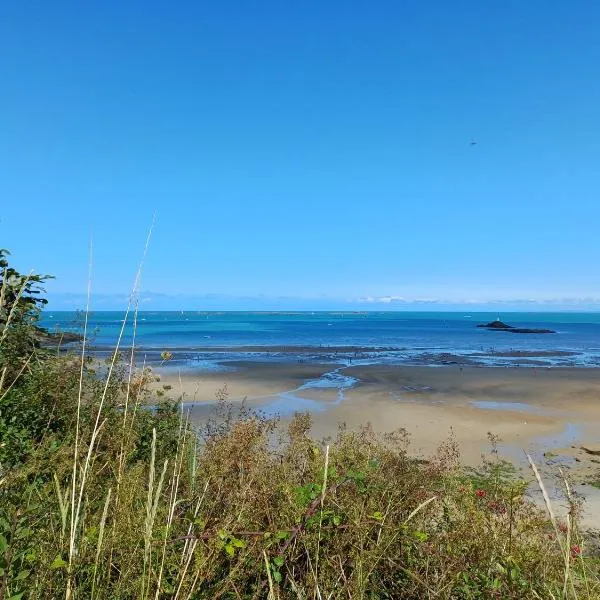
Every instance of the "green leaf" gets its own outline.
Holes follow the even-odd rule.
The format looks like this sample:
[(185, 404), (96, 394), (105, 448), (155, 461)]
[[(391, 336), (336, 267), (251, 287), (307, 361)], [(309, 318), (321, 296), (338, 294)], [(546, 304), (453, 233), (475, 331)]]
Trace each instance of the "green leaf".
[(0, 534), (0, 552), (2, 552), (2, 553), (7, 549), (8, 545), (8, 543), (6, 538), (4, 535)]
[(284, 559), (281, 557), (277, 557), (273, 559), (273, 563), (277, 566), (279, 567), (283, 566), (284, 562)]
[(233, 557), (235, 553), (235, 551), (234, 546), (230, 544), (226, 544), (225, 546), (225, 550), (227, 554), (231, 557)]
[(282, 580), (282, 574), (277, 570), (273, 570), (273, 579), (278, 583), (280, 583)]
[(63, 568), (67, 566), (67, 562), (63, 560), (61, 556), (57, 555), (50, 567), (53, 569), (58, 569)]
[(28, 570), (21, 570), (14, 579), (16, 581), (24, 579), (28, 577), (30, 573), (30, 571)]
[(16, 537), (19, 539), (25, 539), (30, 536), (33, 535), (33, 531), (31, 528), (25, 527), (27, 528), (20, 529), (17, 533)]
[(335, 526), (339, 526), (341, 522), (341, 517), (338, 515), (334, 515), (333, 520), (333, 522)]
[(9, 597), (8, 600), (21, 600), (24, 594), (24, 592), (19, 592), (21, 593), (18, 593)]
[(413, 536), (419, 541), (424, 542), (428, 540), (429, 536), (427, 533), (419, 531), (414, 531)]
[(233, 538), (231, 542), (232, 545), (237, 548), (245, 548), (247, 544), (245, 541), (237, 538)]
[(377, 511), (372, 514), (372, 518), (379, 521), (383, 520), (384, 516), (383, 515), (380, 511)]

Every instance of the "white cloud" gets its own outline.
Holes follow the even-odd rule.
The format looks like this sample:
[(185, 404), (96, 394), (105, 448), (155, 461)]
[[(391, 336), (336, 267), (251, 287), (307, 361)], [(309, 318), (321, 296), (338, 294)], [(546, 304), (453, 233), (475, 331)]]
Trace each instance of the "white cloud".
[(378, 303), (384, 303), (388, 304), (394, 302), (405, 302), (404, 298), (400, 296), (386, 296), (378, 297), (369, 296), (365, 297), (358, 298), (357, 302)]

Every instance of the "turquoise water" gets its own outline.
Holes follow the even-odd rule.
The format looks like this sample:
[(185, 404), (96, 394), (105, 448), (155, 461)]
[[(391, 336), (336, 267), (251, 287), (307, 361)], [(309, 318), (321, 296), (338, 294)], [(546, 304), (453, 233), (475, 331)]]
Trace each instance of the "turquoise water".
[[(217, 359), (247, 358), (268, 350), (271, 358), (299, 359), (294, 350), (312, 348), (317, 353), (324, 353), (330, 348), (352, 347), (352, 355), (359, 359), (409, 361), (422, 360), (447, 354), (463, 356), (482, 364), (499, 364), (512, 363), (531, 364), (600, 365), (600, 313), (508, 313), (499, 315), (507, 323), (523, 327), (555, 329), (557, 334), (516, 334), (478, 329), (477, 324), (495, 320), (499, 313), (369, 312), (362, 313), (318, 312), (311, 313), (199, 312), (139, 312), (137, 321), (136, 346), (148, 351), (173, 350), (182, 354), (185, 360), (212, 362)], [(97, 312), (90, 315), (88, 326), (94, 347), (107, 348), (115, 345), (125, 314), (118, 312)], [(46, 311), (41, 324), (50, 329), (81, 331), (81, 316), (70, 312)], [(502, 353), (552, 353), (556, 351), (576, 353), (572, 356), (497, 356)], [(133, 337), (132, 315), (130, 315), (122, 342), (125, 347), (131, 345)]]

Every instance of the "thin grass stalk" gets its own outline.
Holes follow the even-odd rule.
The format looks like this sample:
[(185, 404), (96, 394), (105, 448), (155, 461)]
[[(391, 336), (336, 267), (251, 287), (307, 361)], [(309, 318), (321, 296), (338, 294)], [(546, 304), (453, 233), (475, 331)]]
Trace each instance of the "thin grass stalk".
[[(144, 528), (144, 573), (142, 579), (142, 598), (146, 598), (150, 585), (150, 576), (151, 572), (150, 567), (152, 535), (155, 520), (160, 496), (168, 463), (165, 459), (162, 472), (156, 490), (154, 486), (155, 481), (156, 443), (156, 429), (153, 427), (152, 437), (151, 456), (149, 469), (148, 492), (146, 506), (146, 516)], [(148, 581), (144, 582), (147, 574)]]
[(71, 513), (69, 547), (69, 579), (67, 592), (69, 592), (71, 581), (71, 574), (75, 543), (76, 533), (76, 525), (75, 502), (77, 483), (77, 468), (79, 457), (79, 444), (81, 413), (81, 409), (83, 390), (83, 381), (89, 314), (93, 265), (93, 240), (90, 240), (90, 254), (89, 258), (86, 303), (84, 322), (84, 327), (82, 345), (78, 393), (76, 419), (76, 426), (74, 444), (71, 495)]
[(183, 429), (183, 420), (180, 420), (180, 427), (178, 445), (175, 458), (169, 505), (169, 510), (163, 543), (163, 548), (156, 591), (155, 600), (158, 600), (159, 596), (166, 555), (167, 541), (172, 523), (178, 495), (180, 477), (183, 464), (183, 449), (185, 446), (185, 429)]
[[(563, 544), (563, 539), (560, 532), (550, 499), (540, 474), (533, 460), (529, 454), (526, 454), (527, 457), (539, 487), (540, 487), (547, 510), (552, 524), (555, 531), (557, 541), (562, 552), (564, 563), (563, 598), (567, 598), (567, 593), (570, 570), (570, 554), (571, 522), (571, 511), (567, 516), (567, 528), (566, 537)], [(573, 586), (574, 597), (577, 597), (574, 587)]]
[[(7, 320), (2, 331), (2, 335), (0, 337), (0, 347), (4, 341), (6, 337), (11, 323), (14, 317), (15, 311), (17, 310), (18, 304), (25, 290), (27, 284), (31, 278), (32, 272), (30, 272), (26, 277), (21, 286), (16, 296), (10, 311), (7, 317)], [(6, 268), (5, 270), (3, 280), (3, 289), (6, 284)], [(0, 306), (2, 306), (4, 302), (4, 298), (2, 298), (2, 303), (0, 303)]]
[[(198, 541), (197, 539), (194, 540), (186, 539), (182, 553), (180, 564), (182, 564), (185, 559), (185, 564), (179, 577), (180, 580), (173, 600), (177, 600), (184, 582), (186, 574), (192, 559), (194, 551), (197, 545)], [(207, 480), (201, 497), (196, 505), (194, 512), (194, 518), (195, 520), (202, 504), (209, 485), (209, 480)], [(189, 536), (192, 530), (193, 524), (190, 522), (187, 535)]]
[[(131, 352), (129, 365), (127, 385), (123, 415), (123, 420), (121, 434), (118, 469), (117, 469), (115, 501), (113, 510), (116, 512), (119, 509), (121, 484), (125, 460), (125, 456), (128, 446), (129, 438), (126, 434), (126, 424), (128, 412), (131, 389), (131, 385), (134, 369), (135, 347), (136, 340), (139, 303), (136, 298), (133, 320), (133, 326)], [(110, 553), (110, 563), (112, 560), (113, 550), (115, 537), (116, 523), (112, 530)]]
[[(151, 556), (151, 546), (152, 534), (158, 508), (158, 504), (162, 490), (164, 480), (168, 465), (168, 460), (165, 460), (159, 481), (155, 493), (150, 522), (146, 534), (145, 542), (148, 541), (148, 563), (150, 566)], [(148, 573), (148, 588), (144, 597), (146, 597), (150, 587), (150, 580), (151, 570)]]
[[(0, 311), (4, 305), (4, 301), (7, 284), (7, 267), (5, 267), (3, 271), (2, 285), (0, 287)], [(5, 366), (0, 377), (0, 392), (4, 386), (4, 382), (6, 375), (8, 366)], [(5, 329), (4, 328), (3, 333), (7, 326), (8, 325), (4, 325)]]
[[(0, 287), (0, 311), (4, 305), (4, 300), (7, 283), (7, 267), (5, 267), (3, 271), (2, 285)], [(0, 392), (4, 386), (4, 382), (6, 375), (8, 366), (5, 366), (2, 371), (0, 378)]]
[(267, 573), (269, 589), (268, 600), (276, 600), (276, 594), (275, 596), (273, 581), (271, 573), (269, 561), (265, 550), (263, 550), (264, 561)]
[(128, 412), (128, 408), (131, 389), (131, 384), (134, 370), (135, 348), (137, 329), (137, 323), (139, 308), (139, 301), (136, 299), (133, 317), (132, 343), (128, 373), (127, 388), (126, 390), (125, 403), (123, 414), (123, 429), (125, 426)]
[(190, 495), (193, 496), (196, 490), (197, 459), (197, 440), (194, 440), (193, 446), (190, 442), (188, 457), (188, 474), (190, 485)]
[[(142, 391), (141, 386), (139, 386), (135, 398), (134, 405), (131, 416), (129, 430), (127, 436), (127, 440), (128, 442), (133, 431), (133, 428), (137, 414), (137, 410), (140, 403), (140, 399)], [(145, 354), (142, 364), (141, 369), (142, 375), (145, 371), (146, 367), (146, 355)]]
[[(197, 503), (193, 514), (194, 520), (196, 519), (201, 505), (203, 501), (208, 488), (209, 480), (207, 480), (201, 497)], [(185, 560), (186, 553), (191, 539), (186, 539), (184, 545), (182, 552), (181, 563)], [(193, 528), (193, 523), (190, 523), (188, 527), (187, 536), (190, 536)]]
[[(25, 279), (20, 288), (13, 303), (13, 305), (7, 316), (7, 320), (3, 327), (1, 336), (0, 337), (0, 348), (4, 341), (9, 330), (9, 327), (13, 319), (18, 303), (24, 292), (26, 286), (31, 276), (31, 272)], [(4, 305), (4, 301), (6, 293), (7, 281), (7, 268), (5, 267), (3, 274), (3, 278), (2, 285), (0, 289), (0, 308)], [(19, 373), (17, 377), (5, 392), (0, 400), (2, 400), (18, 379), (28, 365), (33, 354), (33, 352)], [(6, 376), (7, 368), (5, 367), (0, 378), (0, 392), (4, 386), (4, 381)]]
[(187, 556), (187, 559), (184, 566), (179, 575), (179, 581), (177, 589), (173, 600), (178, 600), (180, 592), (184, 583), (186, 574), (192, 559), (194, 551), (197, 545), (198, 541), (197, 539), (191, 541), (191, 543), (189, 546), (190, 550)]
[[(17, 294), (2, 330), (2, 334), (0, 337), (0, 347), (1, 347), (5, 339), (16, 310), (18, 303), (24, 292), (26, 286), (31, 277), (32, 271), (26, 277)], [(0, 291), (0, 309), (4, 304), (4, 300), (6, 292), (7, 280), (7, 269), (5, 266), (3, 277), (2, 287)], [(14, 384), (19, 378), (28, 365), (34, 353), (32, 353), (15, 379), (0, 399), (1, 401), (10, 390)], [(5, 367), (0, 378), (0, 392), (3, 388), (7, 370), (7, 368)]]
[(378, 546), (381, 540), (381, 538), (386, 520), (388, 516), (392, 501), (391, 497), (387, 505), (386, 509), (380, 522), (378, 531), (377, 536), (376, 546)]
[(328, 476), (329, 454), (330, 446), (327, 444), (325, 454), (325, 461), (323, 481), (321, 493), (320, 506), (319, 528), (315, 561), (314, 573), (316, 589), (316, 593), (321, 597), (318, 585), (318, 576), (319, 558), (322, 529), (324, 502), (327, 486)]
[(117, 480), (117, 484), (119, 486), (124, 462), (125, 444), (125, 430), (128, 413), (131, 390), (131, 385), (134, 371), (135, 349), (137, 330), (137, 326), (139, 306), (139, 303), (136, 299), (133, 320), (132, 342), (127, 384), (125, 399), (125, 404), (123, 412), (123, 420), (121, 445), (119, 457), (119, 467)]
[(146, 564), (146, 558), (150, 548), (150, 537), (148, 534), (150, 527), (150, 534), (151, 532), (152, 509), (154, 497), (155, 463), (156, 457), (156, 430), (154, 427), (152, 431), (151, 453), (148, 480), (148, 487), (146, 507), (145, 534), (144, 540), (145, 542), (145, 548), (144, 561)]
[(2, 281), (2, 285), (0, 287), (0, 310), (4, 305), (4, 299), (6, 294), (7, 280), (7, 268), (9, 267), (4, 267), (2, 275), (3, 275)]
[(562, 538), (550, 499), (540, 474), (531, 456), (526, 452), (526, 456), (531, 467), (543, 497), (544, 501), (551, 523), (555, 531), (556, 538), (562, 550), (565, 551), (562, 542)]
[[(575, 501), (572, 494), (571, 487), (566, 476), (564, 474), (562, 469), (559, 470), (565, 489), (565, 493), (569, 507), (567, 521), (569, 540), (566, 545), (569, 552), (571, 547), (571, 542), (573, 538), (574, 527), (576, 510), (575, 506)], [(580, 552), (579, 556), (579, 560), (582, 570), (584, 583), (586, 588), (587, 596), (591, 598), (585, 562)], [(572, 591), (575, 598), (577, 597), (577, 593), (575, 589), (573, 578), (569, 577)], [(579, 536), (577, 536), (577, 541), (579, 542)]]
[(564, 557), (565, 567), (564, 572), (563, 595), (564, 599), (568, 597), (568, 586), (570, 578), (571, 558), (571, 554), (570, 550), (571, 546), (572, 518), (570, 509), (567, 514), (567, 529), (565, 539)]
[(97, 577), (97, 572), (100, 555), (103, 541), (105, 525), (107, 517), (111, 494), (113, 488), (109, 488), (107, 494), (101, 519), (99, 529), (99, 535), (97, 544), (97, 548), (94, 567), (92, 587), (91, 600), (93, 600), (95, 594), (95, 590)]
[(56, 471), (53, 475), (59, 506), (59, 510), (61, 518), (61, 544), (62, 542), (66, 531), (69, 509), (69, 505), (65, 503), (65, 498), (62, 492)]
[(202, 569), (208, 561), (205, 557), (203, 562), (197, 568), (189, 590), (185, 600), (191, 600), (192, 596), (193, 595), (198, 581), (201, 575)]
[[(8, 387), (4, 392), (0, 398), (0, 402), (5, 398), (17, 381), (18, 381), (22, 374), (28, 366), (35, 353), (36, 352), (32, 352), (29, 356), (26, 362), (24, 363), (19, 372)], [(3, 389), (4, 381), (7, 370), (6, 366), (3, 370), (2, 376), (0, 379), (0, 391)]]
[(424, 508), (429, 504), (437, 499), (437, 497), (433, 496), (420, 504), (420, 505), (413, 510), (405, 520), (403, 524), (405, 525)]
[(5, 366), (2, 371), (2, 373), (0, 376), (0, 391), (2, 390), (4, 386), (4, 382), (8, 368), (9, 367)]
[[(364, 578), (365, 582), (369, 580), (379, 561), (386, 555), (388, 550), (402, 532), (404, 530), (400, 527), (398, 527), (382, 551), (372, 564)], [(403, 525), (407, 524), (422, 510), (438, 497), (434, 496), (423, 502), (412, 511), (404, 521)], [(409, 575), (412, 573), (406, 571)]]
[(69, 556), (69, 575), (66, 596), (66, 600), (69, 600), (71, 596), (72, 562), (75, 549), (76, 534), (80, 517), (83, 495), (87, 479), (89, 467), (100, 423), (100, 419), (112, 375), (117, 358), (118, 351), (123, 337), (133, 299), (133, 295), (136, 291), (141, 277), (141, 273), (151, 236), (153, 224), (148, 233), (141, 262), (138, 268), (135, 279), (132, 294), (129, 299), (122, 325), (119, 334), (115, 350), (112, 356), (103, 391), (98, 408), (90, 442), (83, 466), (78, 498), (72, 525)]
[(118, 502), (120, 484), (124, 462), (124, 456), (126, 447), (125, 438), (125, 428), (128, 414), (130, 394), (131, 394), (131, 384), (134, 371), (135, 348), (137, 329), (137, 324), (139, 305), (139, 303), (136, 299), (133, 317), (133, 321), (132, 342), (125, 399), (125, 403), (123, 413), (122, 436), (119, 457), (119, 463), (117, 479), (117, 487), (116, 502)]

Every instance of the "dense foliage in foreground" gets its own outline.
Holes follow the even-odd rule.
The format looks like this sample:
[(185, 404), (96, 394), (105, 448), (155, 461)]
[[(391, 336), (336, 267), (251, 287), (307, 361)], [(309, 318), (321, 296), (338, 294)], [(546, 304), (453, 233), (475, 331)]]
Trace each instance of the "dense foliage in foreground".
[(447, 598), (599, 598), (600, 593), (595, 560), (584, 555), (575, 520), (553, 527), (544, 514), (523, 498), (523, 485), (507, 476), (500, 462), (485, 463), (477, 475), (461, 472), (455, 447), (449, 442), (429, 462), (410, 459), (405, 432), (379, 437), (368, 428), (355, 432), (343, 430), (327, 445), (310, 439), (310, 417), (299, 414), (287, 427), (221, 401), (214, 420), (195, 431), (176, 402), (161, 401), (152, 389), (156, 379), (149, 370), (136, 370), (116, 354), (105, 365), (76, 356), (57, 355), (18, 341), (34, 324), (21, 322), (17, 328), (7, 317), (1, 334), (11, 350), (0, 354), (0, 367), (5, 375), (0, 394), (0, 598), (170, 598), (177, 599), (322, 598)]

